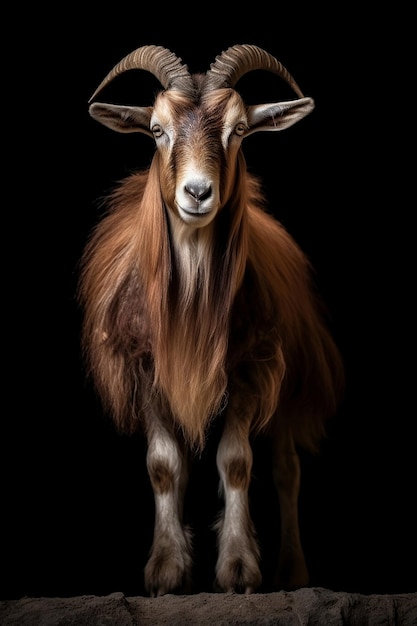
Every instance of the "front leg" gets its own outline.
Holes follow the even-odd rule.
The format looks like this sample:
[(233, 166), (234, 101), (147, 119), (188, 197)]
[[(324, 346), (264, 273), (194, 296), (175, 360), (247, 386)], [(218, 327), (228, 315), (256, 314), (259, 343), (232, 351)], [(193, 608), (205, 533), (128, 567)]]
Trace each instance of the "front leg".
[(215, 588), (225, 592), (235, 591), (249, 593), (253, 592), (261, 585), (261, 575), (259, 567), (259, 549), (249, 509), (248, 492), (250, 483), (253, 457), (249, 437), (252, 412), (250, 406), (231, 399), (225, 420), (225, 425), (217, 452), (217, 465), (220, 476), (220, 487), (224, 497), (225, 504), (223, 517), (217, 524), (219, 554), (216, 569)]
[(183, 511), (184, 495), (188, 478), (188, 463), (172, 430), (164, 425), (160, 419), (154, 415), (147, 425), (148, 448), (147, 455), (147, 468), (154, 493), (155, 505), (155, 513), (154, 536), (149, 559), (145, 568), (145, 587), (149, 594), (153, 597), (175, 592), (185, 593), (190, 592), (192, 568), (191, 532), (183, 524)]

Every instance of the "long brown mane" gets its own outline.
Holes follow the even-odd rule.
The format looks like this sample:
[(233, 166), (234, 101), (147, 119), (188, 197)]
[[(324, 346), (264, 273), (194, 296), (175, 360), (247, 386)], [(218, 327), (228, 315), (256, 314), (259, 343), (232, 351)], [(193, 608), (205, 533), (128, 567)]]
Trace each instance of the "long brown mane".
[[(203, 230), (191, 243), (190, 269), (184, 277), (183, 263), (178, 263), (170, 239), (170, 231), (159, 190), (156, 161), (148, 171), (131, 175), (110, 196), (108, 214), (96, 228), (84, 254), (80, 295), (86, 310), (83, 334), (83, 343), (90, 369), (121, 430), (129, 432), (137, 428), (143, 404), (149, 401), (149, 394), (162, 394), (167, 400), (173, 415), (192, 445), (203, 445), (207, 425), (224, 404), (228, 381), (228, 369), (236, 359), (236, 353), (245, 353), (261, 388), (257, 426), (264, 427), (275, 412), (287, 368), (291, 373), (289, 380), (297, 380), (297, 390), (285, 384), (284, 407), (294, 413), (291, 418), (300, 424), (298, 439), (310, 448), (323, 433), (323, 398), (327, 398), (329, 415), (335, 409), (339, 383), (343, 374), (335, 349), (316, 314), (316, 298), (310, 285), (310, 267), (301, 251), (279, 223), (260, 208), (264, 200), (257, 179), (248, 175), (242, 160), (231, 206), (225, 206), (213, 228)], [(235, 329), (229, 339), (229, 329), (234, 327), (233, 310), (240, 316), (249, 299), (251, 304), (244, 336)], [(262, 345), (268, 357), (251, 353), (253, 328), (262, 328), (265, 338)], [(309, 413), (309, 426), (306, 430), (302, 407)], [(296, 409), (292, 410), (291, 393), (297, 395)], [(245, 292), (245, 304), (238, 291)], [(110, 350), (113, 359), (106, 358)]]

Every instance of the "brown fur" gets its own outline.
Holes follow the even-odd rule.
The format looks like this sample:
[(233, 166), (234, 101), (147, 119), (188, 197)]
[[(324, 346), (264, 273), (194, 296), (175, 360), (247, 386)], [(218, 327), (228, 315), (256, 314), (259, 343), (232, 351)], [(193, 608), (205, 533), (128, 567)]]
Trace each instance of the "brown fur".
[[(110, 213), (97, 227), (86, 249), (83, 261), (81, 297), (85, 305), (84, 348), (98, 387), (121, 430), (131, 432), (139, 427), (141, 411), (153, 394), (162, 394), (167, 400), (175, 418), (192, 446), (203, 446), (207, 426), (214, 415), (224, 406), (230, 373), (237, 367), (244, 370), (258, 396), (258, 409), (255, 425), (265, 427), (280, 405), (286, 409), (281, 414), (291, 421), (297, 442), (313, 450), (324, 432), (324, 418), (336, 410), (343, 377), (342, 366), (338, 352), (318, 312), (318, 302), (311, 283), (309, 262), (283, 227), (260, 207), (263, 201), (258, 184), (240, 162), (235, 194), (214, 225), (213, 245), (208, 241), (192, 286), (187, 283), (185, 293), (177, 272), (160, 191), (158, 165), (154, 162), (149, 171), (132, 175), (112, 194)], [(228, 238), (229, 231), (237, 234)]]
[(84, 311), (82, 342), (88, 368), (105, 406), (121, 432), (131, 433), (143, 428), (148, 440), (147, 467), (155, 498), (154, 540), (145, 570), (145, 586), (153, 596), (189, 588), (192, 580), (192, 547), (190, 530), (183, 525), (182, 514), (189, 469), (189, 453), (203, 450), (212, 420), (222, 414), (224, 422), (216, 459), (225, 508), (216, 526), (218, 545), (215, 585), (219, 590), (252, 592), (261, 585), (260, 552), (251, 518), (248, 495), (252, 468), (251, 434), (262, 432), (272, 435), (273, 473), (281, 508), (281, 546), (275, 582), (278, 588), (295, 588), (308, 583), (308, 572), (300, 541), (297, 504), (300, 482), (300, 467), (296, 445), (316, 452), (325, 432), (327, 418), (335, 412), (343, 390), (344, 377), (342, 360), (327, 326), (323, 307), (317, 296), (308, 259), (283, 226), (266, 211), (259, 181), (248, 173), (240, 146), (242, 138), (251, 132), (284, 129), (312, 110), (312, 99), (247, 108), (234, 89), (206, 89), (204, 75), (193, 77), (195, 92), (186, 94), (171, 89), (158, 94), (153, 108), (119, 108), (99, 103), (93, 111), (98, 120), (118, 131), (154, 133), (157, 148), (149, 170), (129, 175), (109, 196), (106, 214), (91, 235), (81, 262), (79, 299)]

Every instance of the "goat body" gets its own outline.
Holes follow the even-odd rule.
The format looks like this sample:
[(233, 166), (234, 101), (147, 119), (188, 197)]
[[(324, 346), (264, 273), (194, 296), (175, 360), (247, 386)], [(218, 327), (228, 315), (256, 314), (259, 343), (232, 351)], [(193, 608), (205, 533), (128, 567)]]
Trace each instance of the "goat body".
[[(110, 196), (107, 212), (92, 234), (82, 258), (79, 297), (84, 310), (82, 342), (88, 367), (103, 402), (121, 432), (132, 433), (142, 428), (147, 438), (147, 466), (155, 500), (154, 539), (144, 573), (146, 589), (152, 596), (192, 589), (192, 536), (182, 519), (191, 459), (203, 450), (212, 421), (220, 416), (224, 422), (216, 458), (225, 510), (216, 525), (218, 547), (215, 583), (216, 590), (253, 592), (261, 586), (260, 552), (251, 516), (248, 496), (253, 460), (251, 438), (261, 432), (272, 440), (273, 472), (281, 511), (281, 541), (275, 581), (277, 588), (293, 589), (308, 584), (309, 576), (301, 544), (298, 519), (300, 464), (297, 447), (315, 451), (325, 433), (325, 420), (336, 411), (343, 384), (343, 369), (339, 352), (325, 324), (311, 278), (311, 268), (305, 255), (279, 222), (265, 211), (259, 181), (247, 171), (241, 148), (242, 139), (252, 132), (285, 129), (313, 110), (313, 99), (304, 97), (295, 81), (276, 59), (257, 46), (234, 46), (221, 54), (206, 74), (192, 75), (178, 57), (160, 46), (145, 46), (129, 54), (110, 72), (93, 97), (121, 72), (143, 68), (155, 74), (164, 88), (149, 107), (94, 103), (89, 106), (92, 117), (117, 132), (141, 132), (155, 137), (156, 150), (148, 170), (129, 175)], [(294, 101), (247, 106), (233, 86), (244, 73), (264, 68), (283, 77), (300, 96)]]

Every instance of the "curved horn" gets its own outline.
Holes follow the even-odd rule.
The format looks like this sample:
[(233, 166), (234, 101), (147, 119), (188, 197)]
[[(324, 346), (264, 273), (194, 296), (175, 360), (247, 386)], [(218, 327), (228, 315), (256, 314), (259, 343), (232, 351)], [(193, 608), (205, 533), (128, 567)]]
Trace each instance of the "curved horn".
[(158, 79), (162, 86), (166, 89), (174, 88), (185, 92), (190, 91), (194, 92), (193, 82), (188, 69), (187, 65), (183, 64), (181, 59), (169, 50), (161, 46), (151, 45), (145, 45), (133, 51), (127, 55), (110, 71), (97, 88), (91, 97), (89, 103), (93, 100), (99, 92), (117, 76), (131, 69), (142, 69), (150, 72)]
[(284, 66), (274, 57), (269, 53), (262, 49), (254, 45), (245, 44), (232, 46), (217, 56), (215, 62), (211, 64), (210, 69), (207, 73), (207, 84), (210, 89), (216, 89), (224, 87), (234, 87), (238, 80), (245, 74), (254, 70), (264, 70), (269, 71), (278, 75), (285, 80), (300, 98), (304, 97), (302, 92), (295, 80)]

